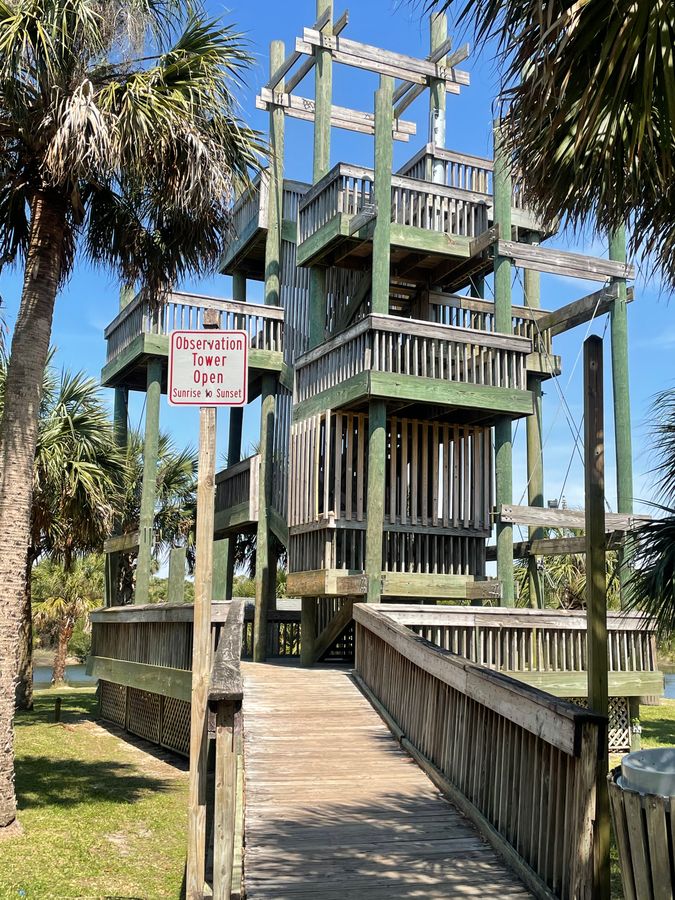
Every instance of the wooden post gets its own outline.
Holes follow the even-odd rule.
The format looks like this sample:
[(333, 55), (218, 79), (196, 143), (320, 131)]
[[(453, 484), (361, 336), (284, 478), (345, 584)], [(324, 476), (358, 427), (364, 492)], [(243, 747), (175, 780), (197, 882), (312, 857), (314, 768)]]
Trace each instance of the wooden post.
[[(122, 449), (126, 449), (128, 442), (128, 388), (121, 386), (114, 389), (113, 435), (116, 445)], [(115, 606), (119, 604), (119, 573), (120, 555), (118, 551), (105, 554), (104, 590), (106, 606)], [(134, 294), (133, 287), (122, 287), (120, 294), (120, 311), (133, 299)], [(115, 516), (112, 533), (119, 533), (121, 524), (119, 516)]]
[[(606, 607), (605, 522), (603, 380), (602, 338), (592, 335), (584, 343), (585, 505), (586, 545), (586, 571), (588, 670), (588, 706), (595, 712), (608, 717), (608, 659)], [(607, 781), (608, 767), (607, 731), (605, 729), (605, 743), (598, 760), (596, 786), (596, 810), (594, 828), (594, 900), (610, 900), (609, 866), (610, 825)]]
[(261, 399), (260, 464), (260, 498), (258, 514), (255, 581), (256, 585), (253, 660), (262, 663), (266, 657), (266, 643), (270, 576), (269, 551), (270, 536), (269, 513), (272, 504), (273, 446), (273, 436), (276, 394), (275, 378), (271, 375), (265, 375), (262, 380)]
[[(200, 425), (197, 500), (195, 588), (194, 611), (191, 703), (190, 758), (188, 810), (188, 845), (186, 879), (186, 900), (201, 900), (204, 894), (206, 835), (206, 794), (208, 723), (208, 694), (211, 659), (211, 610), (213, 555), (216, 431), (216, 407), (200, 407)], [(204, 327), (218, 328), (219, 314), (214, 310), (205, 310)]]
[[(269, 549), (270, 541), (269, 514), (272, 506), (273, 470), (273, 441), (276, 398), (276, 383), (273, 375), (263, 375), (261, 390), (260, 469), (260, 486), (257, 533), (255, 587), (256, 585), (253, 657), (257, 663), (266, 659), (266, 645), (268, 609), (270, 588), (270, 568)], [(279, 305), (283, 186), (284, 144), (284, 115), (282, 107), (272, 107), (270, 117), (271, 151), (268, 215), (268, 225), (265, 254), (265, 304)], [(285, 53), (283, 41), (272, 41), (270, 48), (270, 75), (284, 62)], [(283, 80), (277, 89), (283, 91)]]
[[(614, 279), (619, 294), (612, 304), (610, 318), (614, 424), (616, 464), (617, 512), (633, 514), (633, 481), (631, 419), (629, 381), (628, 348), (627, 293), (625, 279)], [(621, 591), (621, 606), (625, 607), (628, 597), (628, 582), (630, 578), (630, 545), (628, 537), (628, 543), (619, 550), (619, 576)], [(626, 262), (626, 231), (623, 227), (609, 237), (609, 258), (621, 262)]]
[[(331, 112), (332, 102), (332, 53), (328, 50), (315, 48), (315, 103), (313, 165), (313, 183), (319, 181), (328, 171), (330, 167)], [(317, 347), (324, 339), (326, 315), (326, 269), (314, 266), (310, 271), (309, 300), (309, 348)], [(316, 8), (317, 20), (328, 14), (328, 21), (322, 30), (324, 35), (332, 36), (333, 8), (333, 0), (317, 0)]]
[(393, 78), (389, 76), (380, 76), (380, 88), (375, 93), (375, 174), (374, 195), (378, 211), (373, 238), (372, 277), (372, 292), (371, 309), (373, 313), (388, 314), (389, 307), (391, 233), (391, 186), (393, 159), (393, 139), (392, 132), (393, 110)]
[(236, 800), (237, 761), (235, 727), (236, 712), (234, 703), (221, 700), (216, 709), (216, 748), (214, 792), (219, 801), (214, 806), (214, 841), (213, 896), (214, 900), (230, 900), (233, 872)]
[[(243, 420), (243, 407), (232, 407), (229, 411), (227, 467), (235, 465), (241, 458), (241, 451)], [(225, 572), (224, 599), (228, 600), (232, 599), (235, 558), (236, 540), (236, 534), (222, 541), (222, 566)], [(232, 276), (232, 291), (234, 300), (244, 301), (247, 299), (247, 283), (245, 275), (240, 272), (234, 272)]]
[(149, 599), (149, 588), (151, 573), (156, 490), (162, 367), (162, 359), (151, 358), (147, 366), (147, 378), (144, 443), (143, 450), (143, 470), (139, 530), (140, 534), (136, 573), (136, 580), (134, 596), (134, 604), (146, 604)]
[(186, 547), (173, 547), (170, 552), (167, 597), (168, 603), (184, 603), (185, 583)]
[(367, 516), (366, 529), (366, 550), (367, 602), (376, 603), (381, 601), (382, 581), (382, 550), (384, 523), (385, 480), (386, 450), (386, 402), (379, 400), (370, 400), (369, 405), (368, 432), (368, 464), (366, 512)]
[(317, 635), (317, 604), (319, 601), (313, 597), (303, 597), (301, 600), (301, 654), (300, 658), (302, 666), (310, 666), (314, 664), (315, 647)]
[[(446, 86), (444, 81), (440, 79), (432, 79), (430, 83), (430, 135), (433, 146), (439, 148), (445, 148), (446, 132)], [(430, 50), (432, 54), (444, 44), (448, 35), (447, 17), (445, 13), (437, 12), (430, 15)], [(442, 160), (433, 161), (432, 174), (432, 182), (442, 184), (445, 180), (445, 170)], [(445, 65), (445, 58), (439, 64)]]
[[(534, 398), (534, 413), (526, 418), (528, 506), (544, 507), (544, 483), (542, 417), (542, 379), (539, 375), (528, 374), (527, 385)], [(543, 581), (534, 555), (528, 558), (528, 571), (530, 604), (532, 608), (544, 608)], [(540, 309), (540, 273), (526, 268), (524, 272), (524, 282), (525, 306), (533, 309)], [(529, 527), (529, 541), (544, 539), (546, 531), (540, 527)], [(529, 242), (533, 244), (539, 244), (539, 235), (531, 235)]]
[[(512, 188), (509, 162), (504, 150), (499, 121), (494, 124), (494, 223), (499, 226), (501, 240), (511, 240), (511, 204)], [(513, 502), (512, 473), (512, 422), (505, 417), (495, 424), (495, 481), (497, 509)], [(495, 331), (511, 335), (512, 331), (511, 264), (509, 259), (497, 255), (497, 244), (495, 244), (494, 277)], [(502, 594), (502, 605), (509, 607), (514, 606), (513, 541), (513, 526), (508, 523), (496, 522), (497, 555), (497, 574)]]

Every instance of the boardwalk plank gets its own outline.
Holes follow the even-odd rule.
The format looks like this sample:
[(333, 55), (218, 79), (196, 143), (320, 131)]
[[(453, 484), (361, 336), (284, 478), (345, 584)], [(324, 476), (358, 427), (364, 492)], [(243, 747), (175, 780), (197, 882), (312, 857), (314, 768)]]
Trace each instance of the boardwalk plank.
[(408, 898), (492, 897), (507, 900), (532, 896), (478, 833), (437, 790), (416, 764), (401, 750), (372, 707), (351, 680), (346, 669), (322, 666), (307, 670), (290, 665), (260, 665), (245, 663), (246, 832), (245, 879), (248, 900), (389, 900)]

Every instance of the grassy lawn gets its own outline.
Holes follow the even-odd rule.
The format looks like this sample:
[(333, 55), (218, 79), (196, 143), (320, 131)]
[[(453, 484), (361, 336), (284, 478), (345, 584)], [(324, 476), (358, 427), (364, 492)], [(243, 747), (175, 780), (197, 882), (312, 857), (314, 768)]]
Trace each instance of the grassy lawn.
[[(94, 721), (96, 702), (92, 688), (37, 691), (34, 712), (18, 714), (16, 733), (19, 818), (24, 834), (0, 841), (0, 898), (68, 898), (151, 899), (180, 897), (186, 841), (187, 772), (184, 764), (168, 754), (151, 752), (151, 745), (123, 740)], [(63, 697), (61, 724), (53, 724), (54, 699), (57, 694)]]

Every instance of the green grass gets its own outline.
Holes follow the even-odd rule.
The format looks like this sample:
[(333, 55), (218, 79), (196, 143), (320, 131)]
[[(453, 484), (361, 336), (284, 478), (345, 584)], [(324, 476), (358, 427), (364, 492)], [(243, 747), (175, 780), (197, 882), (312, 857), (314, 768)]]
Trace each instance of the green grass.
[[(95, 723), (96, 702), (93, 688), (37, 691), (34, 712), (18, 714), (16, 723), (17, 785), (20, 824), (24, 834), (0, 840), (0, 897), (33, 900), (91, 898), (151, 900), (180, 897), (186, 844), (187, 772), (184, 764), (167, 754), (148, 752), (150, 744), (134, 745)], [(54, 699), (59, 694), (63, 699), (61, 723), (53, 723)]]

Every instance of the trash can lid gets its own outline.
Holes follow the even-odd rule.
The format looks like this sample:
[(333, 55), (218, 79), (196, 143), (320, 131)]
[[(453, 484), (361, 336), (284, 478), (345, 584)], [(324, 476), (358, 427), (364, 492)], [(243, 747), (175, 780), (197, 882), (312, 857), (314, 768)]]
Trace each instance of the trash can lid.
[(621, 786), (642, 793), (656, 794), (664, 796), (675, 796), (675, 746), (654, 749), (637, 751), (624, 756), (621, 763)]

